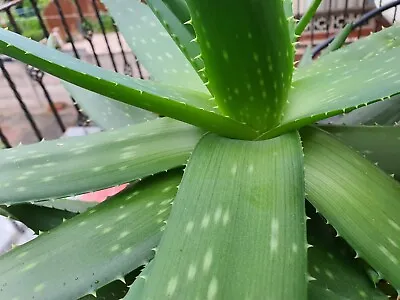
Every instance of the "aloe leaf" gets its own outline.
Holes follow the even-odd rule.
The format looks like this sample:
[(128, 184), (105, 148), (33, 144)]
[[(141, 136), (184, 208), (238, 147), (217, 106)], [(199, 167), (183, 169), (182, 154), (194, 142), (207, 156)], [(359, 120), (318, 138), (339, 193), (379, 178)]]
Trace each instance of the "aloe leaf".
[(289, 33), (291, 41), (295, 41), (295, 35), (296, 21), (294, 17), (293, 10), (293, 1), (291, 0), (283, 0), (283, 4), (286, 18), (287, 18), (288, 23)]
[(149, 175), (185, 164), (191, 152), (203, 133), (196, 128), (170, 119), (163, 118), (134, 126), (107, 132), (96, 133), (83, 137), (73, 137), (66, 139), (44, 142), (0, 151), (0, 203), (8, 204), (68, 196), (103, 189), (115, 185), (132, 181)]
[(124, 300), (138, 300), (142, 299), (145, 283), (151, 270), (153, 265), (153, 261), (150, 261), (140, 274), (136, 279), (130, 288)]
[(299, 68), (294, 76), (293, 86), (289, 94), (289, 103), (286, 107), (282, 121), (283, 127), (297, 128), (334, 115), (340, 114), (371, 103), (387, 99), (400, 92), (400, 72), (394, 67), (400, 60), (400, 40), (396, 38), (400, 33), (400, 26), (393, 26), (347, 46), (321, 58), (307, 68)]
[(133, 271), (118, 280), (116, 280), (104, 286), (97, 290), (96, 290), (95, 294), (86, 295), (86, 296), (79, 298), (79, 300), (116, 300), (123, 299), (129, 290), (133, 289), (128, 287), (132, 285), (132, 283), (137, 282), (136, 277), (141, 274), (143, 267), (139, 267)]
[[(198, 75), (162, 24), (147, 5), (135, 0), (103, 0), (104, 3), (115, 21), (128, 44), (137, 57), (140, 62), (150, 73), (151, 79), (175, 86), (179, 86), (207, 93), (209, 92)], [(178, 20), (174, 20), (174, 25), (180, 24)], [(190, 45), (190, 50), (195, 49), (195, 45)]]
[(205, 66), (205, 70), (209, 81), (208, 87), (214, 96), (221, 110), (233, 118), (249, 125), (254, 128), (262, 130), (273, 127), (279, 123), (283, 107), (286, 102), (292, 77), (294, 48), (291, 42), (288, 25), (282, 0), (272, 0), (268, 1), (260, 0), (247, 1), (213, 0), (187, 0)]
[(387, 101), (379, 102), (360, 108), (349, 113), (340, 118), (338, 122), (333, 123), (341, 123), (349, 125), (358, 125), (362, 124), (367, 125), (372, 125), (376, 124), (385, 125), (392, 125), (400, 122), (400, 95), (395, 95), (397, 96), (393, 96), (391, 101)]
[(324, 56), (331, 52), (335, 51), (341, 48), (344, 44), (347, 38), (352, 31), (353, 29), (353, 25), (351, 22), (350, 24), (346, 24), (346, 25), (336, 36), (333, 40), (323, 52), (322, 50), (321, 56)]
[(299, 68), (307, 67), (313, 63), (313, 56), (312, 49), (310, 45), (308, 45), (299, 63)]
[(34, 205), (39, 206), (58, 209), (59, 210), (63, 210), (71, 212), (79, 213), (83, 213), (84, 212), (90, 208), (95, 206), (99, 203), (93, 202), (81, 201), (77, 199), (71, 199), (65, 198), (63, 199), (54, 199), (34, 202)]
[(372, 162), (375, 163), (382, 169), (389, 174), (394, 174), (400, 180), (400, 162), (398, 158), (400, 146), (400, 127), (384, 126), (342, 126), (326, 125), (324, 126), (319, 126), (319, 128), (331, 133), (344, 143), (359, 152)]
[(145, 110), (123, 103), (118, 102), (114, 100), (90, 91), (64, 81), (61, 81), (64, 87), (89, 117), (93, 121), (99, 126), (105, 129), (114, 129), (136, 124), (155, 119), (157, 115)]
[(0, 29), (0, 52), (32, 65), (71, 83), (108, 97), (164, 116), (168, 116), (225, 136), (244, 139), (254, 139), (259, 134), (246, 125), (220, 114), (215, 110), (213, 101), (209, 101), (209, 95), (195, 91), (171, 86), (146, 80), (137, 79), (122, 75), (84, 62), (65, 54), (6, 30)]
[(309, 204), (307, 210), (307, 215), (311, 218), (307, 220), (308, 242), (313, 246), (308, 249), (308, 268), (309, 274), (314, 280), (309, 281), (309, 299), (313, 300), (328, 299), (341, 299), (354, 300), (377, 299), (388, 299), (382, 292), (375, 288), (374, 284), (369, 280), (362, 266), (354, 257), (354, 251), (347, 244), (344, 240), (339, 237), (335, 237), (336, 231), (321, 218)]
[[(185, 0), (162, 0), (165, 4), (173, 13), (180, 21), (182, 24), (186, 24), (189, 25), (187, 22), (191, 19), (190, 12)], [(187, 28), (191, 33), (193, 36), (195, 35), (193, 27), (189, 26), (187, 26)]]
[(195, 149), (190, 159), (177, 195), (164, 233), (143, 290), (142, 299), (306, 299), (306, 254), (303, 169), (301, 145), (297, 133), (292, 133), (272, 140), (253, 142), (227, 139), (210, 134), (203, 138)]
[(31, 204), (18, 204), (16, 205), (8, 206), (8, 207), (0, 205), (0, 215), (4, 215), (4, 211), (8, 213), (8, 217), (10, 217), (23, 223), (37, 234), (40, 232), (47, 231), (56, 227), (63, 223), (63, 219), (69, 219), (77, 215), (77, 213), (46, 207), (42, 207)]
[[(193, 28), (190, 24), (184, 25), (174, 14), (162, 0), (148, 0), (147, 5), (152, 9), (154, 13), (161, 22), (182, 52), (198, 73), (203, 82), (207, 82), (207, 78), (204, 69), (204, 63), (200, 55), (200, 47), (196, 41), (194, 41), (194, 32)], [(188, 14), (189, 12), (186, 3), (182, 0), (170, 0), (168, 5), (172, 5), (176, 10), (184, 10), (185, 6)], [(190, 20), (190, 15), (187, 17), (185, 12), (186, 19), (185, 22)]]
[(396, 288), (400, 288), (400, 214), (400, 184), (360, 155), (340, 142), (331, 135), (319, 129), (313, 128), (305, 128), (301, 131), (305, 155), (305, 177), (307, 198), (335, 228), (340, 235), (357, 251), (358, 255), (363, 258), (376, 270), (382, 274)]
[(91, 293), (110, 282), (119, 278), (147, 262), (153, 255), (152, 249), (158, 242), (162, 234), (160, 230), (169, 212), (171, 203), (182, 175), (182, 171), (175, 171), (171, 173), (165, 173), (147, 179), (107, 201), (102, 203), (90, 210), (67, 221), (48, 233), (43, 234), (34, 240), (0, 257), (0, 271), (2, 275), (0, 279), (0, 299), (29, 299), (33, 296), (37, 299), (53, 299), (66, 300), (75, 299)]
[(306, 12), (300, 20), (297, 25), (295, 30), (295, 34), (297, 37), (301, 36), (301, 35), (315, 14), (322, 1), (323, 0), (313, 0), (313, 1), (309, 6)]

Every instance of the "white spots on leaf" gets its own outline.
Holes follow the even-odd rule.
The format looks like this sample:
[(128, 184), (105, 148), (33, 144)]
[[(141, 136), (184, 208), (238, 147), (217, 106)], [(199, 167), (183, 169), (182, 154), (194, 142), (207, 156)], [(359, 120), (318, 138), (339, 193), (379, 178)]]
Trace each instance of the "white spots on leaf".
[(45, 284), (43, 283), (40, 284), (34, 287), (34, 292), (37, 293), (41, 291), (45, 288)]
[(191, 233), (192, 232), (194, 227), (194, 223), (193, 221), (189, 221), (186, 226), (185, 228), (185, 232), (187, 233)]
[(128, 213), (124, 213), (122, 214), (117, 217), (117, 221), (120, 221), (128, 216)]
[(105, 228), (104, 228), (102, 232), (105, 234), (110, 232), (112, 229), (111, 227), (107, 227)]
[(222, 220), (224, 226), (226, 226), (228, 223), (230, 219), (230, 214), (229, 209), (227, 209), (224, 214)]
[(395, 264), (398, 264), (399, 262), (397, 258), (385, 247), (382, 245), (381, 245), (378, 247), (381, 252)]
[(98, 172), (104, 169), (104, 167), (102, 166), (99, 166), (92, 168), (93, 173), (94, 172)]
[(145, 204), (147, 205), (144, 207), (148, 208), (154, 205), (154, 201), (151, 201)]
[(117, 245), (112, 245), (114, 246), (110, 247), (110, 251), (113, 252), (118, 251), (120, 249), (120, 245), (119, 244), (115, 244)]
[(193, 263), (192, 262), (189, 266), (187, 275), (187, 279), (190, 281), (194, 279), (197, 271), (197, 268), (195, 264)]
[(166, 193), (172, 189), (172, 187), (170, 186), (166, 187), (162, 190), (162, 193)]
[(298, 251), (298, 245), (295, 243), (292, 244), (292, 249), (293, 253), (297, 253)]
[(248, 167), (248, 173), (252, 174), (254, 171), (254, 165), (252, 164), (251, 163)]
[(208, 272), (210, 270), (213, 259), (213, 253), (211, 247), (210, 249), (209, 247), (204, 256), (203, 263), (203, 270), (204, 272)]
[(48, 177), (44, 177), (42, 180), (42, 182), (49, 182), (54, 180), (56, 178), (53, 176), (46, 176)]
[(333, 280), (334, 279), (334, 275), (333, 274), (330, 270), (326, 269), (325, 272), (325, 273), (329, 278)]
[(129, 255), (132, 251), (132, 247), (127, 247), (129, 248), (127, 248), (122, 252), (126, 255)]
[(400, 225), (399, 225), (392, 220), (389, 219), (388, 221), (389, 225), (393, 227), (395, 229), (399, 231), (400, 231)]
[(231, 167), (231, 171), (232, 175), (235, 175), (237, 171), (237, 164), (235, 164)]
[(124, 231), (119, 234), (119, 239), (125, 238), (125, 237), (129, 235), (129, 231)]
[(276, 252), (278, 248), (278, 241), (279, 227), (279, 223), (277, 219), (275, 218), (273, 218), (271, 222), (271, 231), (270, 244), (270, 248), (271, 252)]
[(220, 221), (222, 214), (222, 208), (221, 206), (217, 206), (219, 207), (215, 210), (214, 217), (214, 221), (216, 224)]
[(208, 227), (210, 220), (210, 216), (209, 214), (205, 214), (203, 217), (202, 221), (201, 222), (201, 228), (205, 229), (206, 228)]
[(177, 276), (173, 276), (168, 282), (166, 291), (166, 295), (168, 296), (172, 296), (175, 292), (178, 282), (178, 278)]
[(23, 252), (17, 255), (17, 258), (21, 258), (27, 255), (29, 253), (26, 251)]
[(210, 282), (208, 287), (207, 294), (207, 300), (214, 300), (217, 294), (218, 288), (218, 282), (215, 276), (214, 276)]
[(22, 272), (24, 272), (32, 269), (37, 266), (38, 263), (37, 262), (33, 262), (29, 264), (22, 269)]
[(222, 52), (223, 58), (226, 60), (224, 61), (229, 61), (229, 56), (227, 52), (225, 51), (227, 50), (223, 50)]
[(27, 189), (24, 187), (21, 186), (17, 188), (16, 191), (19, 192), (25, 192)]

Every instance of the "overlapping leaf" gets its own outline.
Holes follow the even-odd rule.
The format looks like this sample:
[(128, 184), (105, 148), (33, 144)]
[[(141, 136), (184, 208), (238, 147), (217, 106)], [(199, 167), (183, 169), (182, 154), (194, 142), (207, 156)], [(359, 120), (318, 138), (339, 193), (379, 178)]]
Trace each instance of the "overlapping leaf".
[(289, 93), (288, 105), (286, 105), (283, 118), (280, 126), (264, 134), (263, 138), (275, 136), (292, 128), (298, 128), (316, 121), (340, 114), (377, 101), (386, 100), (400, 92), (400, 71), (392, 66), (400, 62), (400, 41), (397, 37), (400, 33), (400, 26), (393, 26), (329, 54), (319, 59), (307, 68), (299, 68), (293, 78), (293, 87)]
[[(112, 15), (122, 34), (142, 65), (149, 71), (152, 79), (169, 84), (201, 91), (202, 92), (208, 92), (200, 78), (178, 47), (162, 24), (147, 5), (135, 0), (104, 0), (105, 5)], [(196, 45), (187, 45), (188, 39), (190, 37), (189, 32), (185, 32), (186, 28), (179, 28), (180, 22), (169, 12), (163, 11), (168, 14), (168, 22), (172, 22), (171, 26), (178, 27), (180, 33), (175, 33), (189, 51), (195, 51)]]
[(341, 238), (335, 237), (336, 233), (332, 227), (326, 224), (310, 205), (308, 205), (307, 214), (310, 218), (307, 222), (308, 242), (313, 245), (308, 250), (308, 269), (310, 276), (315, 280), (310, 280), (309, 285), (309, 299), (314, 300), (329, 299), (338, 300), (388, 299), (385, 295), (374, 286), (367, 276), (365, 271), (362, 266), (355, 258), (355, 253)]
[(400, 126), (340, 126), (327, 125), (318, 127), (333, 134), (340, 140), (362, 154), (372, 162), (377, 163), (379, 167), (389, 174), (393, 174), (400, 179), (400, 162), (398, 158), (400, 147)]
[(209, 95), (204, 93), (145, 80), (136, 79), (107, 70), (98, 67), (71, 57), (71, 56), (50, 48), (1, 28), (0, 33), (0, 52), (37, 67), (59, 78), (107, 97), (159, 114), (177, 119), (229, 137), (249, 139), (255, 138), (258, 134), (246, 125), (218, 113), (214, 106), (213, 101), (209, 101)]
[(306, 255), (304, 197), (304, 183), (301, 146), (297, 132), (271, 140), (258, 142), (238, 141), (209, 135), (202, 139), (192, 155), (179, 188), (167, 226), (148, 276), (144, 283), (142, 299), (306, 299)]
[(34, 144), (0, 151), (0, 203), (14, 203), (68, 196), (106, 188), (115, 185), (135, 180), (149, 175), (185, 164), (191, 152), (203, 133), (196, 128), (174, 120), (163, 118), (134, 126), (111, 131), (92, 134), (84, 137), (77, 137)]
[(400, 217), (400, 184), (353, 150), (346, 146), (329, 134), (319, 129), (309, 127), (301, 130), (305, 156), (305, 177), (307, 198), (322, 214), (357, 252), (363, 258), (376, 270), (397, 289), (400, 287)]
[(28, 299), (32, 298), (46, 300), (68, 300), (75, 299), (95, 291), (102, 286), (119, 278), (147, 262), (154, 255), (152, 249), (159, 241), (162, 227), (171, 207), (171, 202), (175, 194), (182, 175), (181, 170), (168, 173), (164, 173), (145, 180), (131, 189), (127, 190), (90, 210), (66, 222), (48, 233), (43, 234), (34, 240), (0, 257), (0, 299)]

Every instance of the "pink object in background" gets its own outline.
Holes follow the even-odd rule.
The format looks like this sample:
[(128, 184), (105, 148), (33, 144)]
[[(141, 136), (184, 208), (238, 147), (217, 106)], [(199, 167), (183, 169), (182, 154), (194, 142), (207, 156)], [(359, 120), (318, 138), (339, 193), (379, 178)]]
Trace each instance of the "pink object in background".
[(106, 189), (81, 195), (80, 197), (79, 195), (80, 200), (84, 201), (93, 202), (102, 202), (108, 198), (109, 197), (114, 195), (118, 193), (127, 187), (128, 184), (123, 184), (125, 185), (122, 185)]

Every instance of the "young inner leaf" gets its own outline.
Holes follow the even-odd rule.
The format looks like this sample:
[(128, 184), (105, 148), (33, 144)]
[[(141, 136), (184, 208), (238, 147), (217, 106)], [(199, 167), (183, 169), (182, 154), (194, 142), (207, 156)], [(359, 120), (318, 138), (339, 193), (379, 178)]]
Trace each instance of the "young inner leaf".
[(293, 71), (293, 47), (289, 33), (288, 23), (285, 13), (282, 0), (253, 0), (249, 1), (209, 0), (188, 0), (187, 2), (193, 19), (193, 23), (201, 50), (206, 69), (205, 70), (209, 80), (209, 88), (214, 95), (221, 110), (237, 120), (248, 124), (254, 128), (261, 130), (270, 128), (277, 124), (281, 117), (282, 108), (286, 102)]

